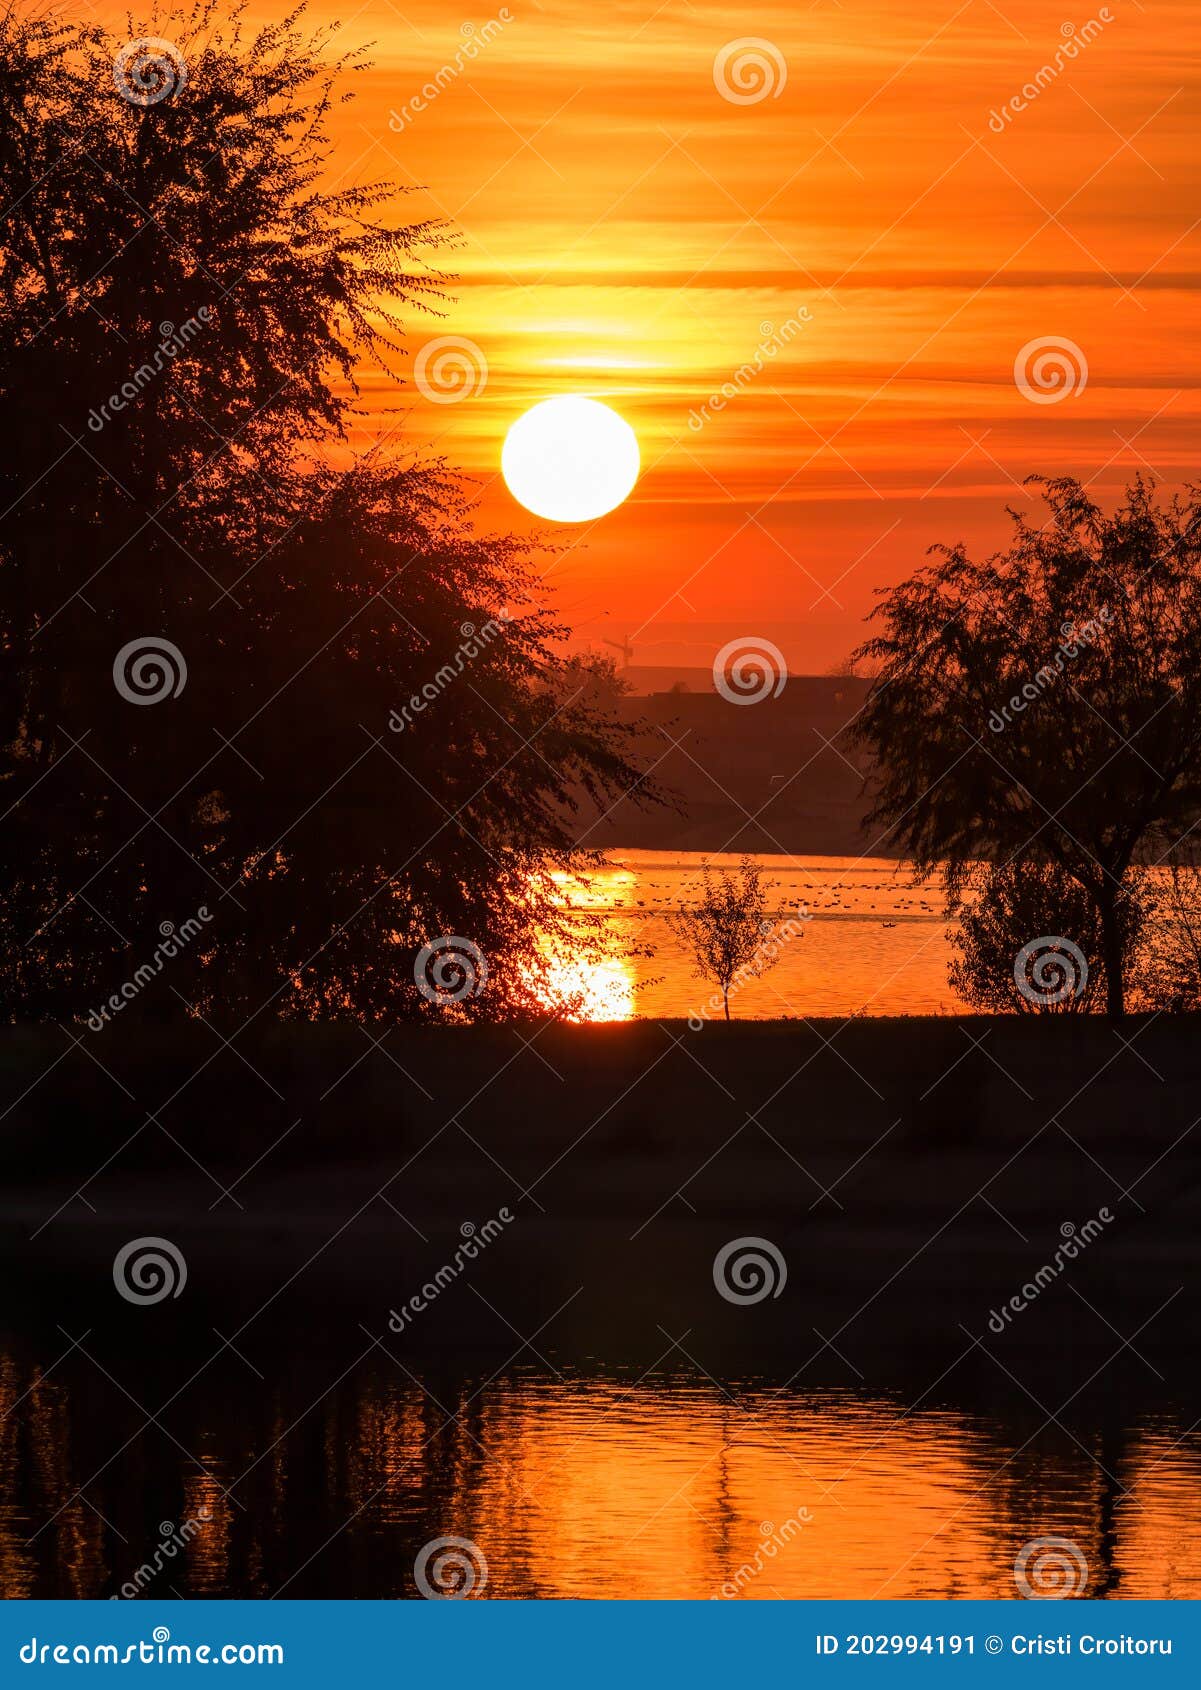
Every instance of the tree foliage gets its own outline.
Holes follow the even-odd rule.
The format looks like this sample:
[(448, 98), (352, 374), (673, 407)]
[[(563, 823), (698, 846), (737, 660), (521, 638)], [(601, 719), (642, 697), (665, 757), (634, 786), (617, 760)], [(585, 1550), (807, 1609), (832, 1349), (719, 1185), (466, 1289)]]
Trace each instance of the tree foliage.
[[(958, 909), (948, 973), (951, 986), (971, 1008), (990, 1013), (1080, 1013), (1095, 1009), (1106, 997), (1101, 927), (1096, 907), (1082, 886), (1054, 862), (1020, 860), (977, 870)], [(1132, 884), (1120, 907), (1122, 950), (1129, 971), (1139, 944), (1146, 913), (1141, 879)]]
[(769, 942), (775, 926), (768, 913), (763, 869), (745, 856), (736, 871), (703, 869), (700, 901), (668, 915), (669, 928), (691, 954), (696, 975), (714, 984), (721, 993), (725, 1020), (730, 1020), (730, 993), (749, 979), (758, 978), (779, 960), (780, 947)]
[(1157, 879), (1152, 918), (1147, 924), (1135, 963), (1139, 997), (1149, 1008), (1172, 1013), (1201, 1010), (1201, 863), (1194, 837), (1181, 842), (1170, 851)]
[(1039, 523), (1013, 511), (1014, 535), (1008, 550), (978, 564), (960, 546), (933, 548), (931, 562), (883, 596), (873, 615), (880, 627), (858, 655), (879, 667), (857, 731), (877, 760), (877, 781), (870, 821), (899, 844), (922, 875), (943, 872), (953, 908), (978, 860), (1003, 864), (1017, 858), (1055, 865), (1083, 890), (1099, 922), (1109, 1012), (1122, 1013), (1125, 960), (1122, 914), (1132, 863), (1156, 856), (1191, 824), (1201, 804), (1201, 505), (1195, 492), (1161, 501), (1149, 481), (1136, 479), (1111, 515), (1102, 511), (1074, 479), (1040, 481), (1046, 510)]
[(487, 988), (454, 1001), (457, 1016), (521, 1014), (539, 1003), (546, 935), (565, 920), (550, 877), (588, 862), (572, 845), (572, 813), (586, 798), (606, 803), (639, 781), (625, 730), (556, 655), (566, 631), (542, 603), (529, 547), (473, 529), (466, 491), (444, 467), (367, 436), (357, 383), (366, 364), (398, 380), (415, 315), (442, 299), (439, 227), (395, 220), (402, 191), (387, 183), (328, 188), (329, 119), (360, 59), (325, 60), (325, 38), (304, 34), (297, 14), (260, 30), (205, 1), (130, 31), (172, 40), (187, 73), (151, 104), (129, 100), (118, 88), (124, 40), (93, 23), (7, 13), (0, 19), (0, 192), (11, 209), (0, 291), (0, 618), (6, 678), (0, 771), (10, 862), (0, 893), (5, 1014), (77, 1017), (129, 980), (167, 928), (208, 910), (199, 936), (137, 1005), (216, 1017), (437, 1015), (447, 1004), (419, 984), (422, 947), (443, 936), (466, 938), (487, 958)]

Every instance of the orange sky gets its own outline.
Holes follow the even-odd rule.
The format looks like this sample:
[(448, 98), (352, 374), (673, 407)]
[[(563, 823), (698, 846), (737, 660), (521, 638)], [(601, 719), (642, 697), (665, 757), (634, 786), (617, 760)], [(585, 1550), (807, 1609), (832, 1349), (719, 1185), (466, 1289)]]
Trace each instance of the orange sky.
[[(342, 18), (339, 45), (372, 41), (375, 64), (339, 117), (337, 170), (345, 182), (388, 176), (426, 188), (409, 201), (414, 214), (443, 214), (461, 231), (456, 296), (443, 323), (413, 319), (411, 353), (444, 333), (469, 337), (486, 357), (487, 385), (458, 404), (432, 404), (408, 386), (409, 430), (482, 478), (481, 512), (488, 525), (535, 529), (496, 476), (503, 432), (527, 406), (558, 391), (609, 399), (638, 431), (645, 470), (631, 502), (595, 525), (565, 531), (573, 546), (548, 575), (585, 640), (632, 635), (636, 662), (709, 664), (716, 647), (737, 633), (773, 638), (796, 670), (822, 670), (856, 644), (873, 587), (909, 572), (931, 541), (965, 538), (987, 550), (1005, 537), (1003, 508), (1026, 473), (1073, 471), (1107, 493), (1140, 466), (1175, 484), (1196, 471), (1198, 218), (1198, 43), (1187, 1), (995, 0), (761, 0), (752, 8), (693, 0), (519, 0), (469, 11), (432, 0), (378, 0), (338, 13), (319, 0), (312, 19)], [(1018, 350), (1052, 335), (1076, 342), (1087, 364), (1087, 386), (1054, 404), (1032, 403), (1013, 380)], [(786, 72), (764, 99), (734, 104), (715, 87), (714, 56), (742, 36), (757, 37)], [(776, 350), (700, 428), (688, 418), (775, 338)], [(1071, 37), (1087, 35), (1023, 110), (996, 117)], [(443, 65), (452, 70), (423, 112), (411, 103)], [(472, 26), (477, 38), (493, 37), (454, 63)]]

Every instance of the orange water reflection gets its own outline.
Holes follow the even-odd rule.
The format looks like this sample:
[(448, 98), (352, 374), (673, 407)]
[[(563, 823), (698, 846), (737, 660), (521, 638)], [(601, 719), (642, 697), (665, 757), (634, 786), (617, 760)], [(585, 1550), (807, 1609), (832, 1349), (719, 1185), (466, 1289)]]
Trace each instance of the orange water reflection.
[[(757, 855), (752, 858), (762, 868), (777, 929), (791, 936), (775, 949), (776, 963), (760, 977), (742, 981), (731, 996), (731, 1013), (735, 1019), (962, 1014), (971, 1010), (949, 985), (950, 933), (936, 881), (916, 886), (904, 866), (890, 859)], [(712, 1018), (720, 1014), (720, 996), (695, 974), (692, 959), (665, 919), (671, 912), (698, 900), (706, 861), (717, 868), (736, 868), (739, 856), (680, 851), (615, 850), (588, 879), (557, 876), (563, 905), (586, 916), (601, 914), (609, 955), (593, 944), (588, 955), (557, 957), (547, 1003), (557, 1008), (577, 992), (580, 1000), (572, 1019), (613, 1021), (633, 1018)]]
[[(965, 1414), (906, 1415), (904, 1405), (835, 1396), (787, 1403), (768, 1392), (732, 1407), (718, 1398), (599, 1386), (572, 1401), (551, 1390), (492, 1400), (477, 1435), (504, 1457), (457, 1499), (481, 1543), (504, 1546), (495, 1594), (557, 1597), (724, 1597), (732, 1599), (887, 1597), (1013, 1597), (1015, 1554), (1031, 1538), (1066, 1535), (1078, 1544), (1089, 1569), (1089, 1595), (1201, 1595), (1201, 1463), (1196, 1452), (1149, 1431), (1131, 1443), (1129, 1493), (1118, 1502), (1115, 1487), (1066, 1439), (1031, 1456), (998, 1444), (994, 1431)], [(520, 1570), (506, 1563), (512, 1546), (520, 1549)]]
[(544, 1000), (547, 1008), (559, 1011), (566, 1007), (565, 1020), (586, 1022), (616, 1022), (630, 1020), (635, 1013), (635, 978), (632, 963), (617, 957), (598, 960), (566, 957), (543, 950), (550, 964)]
[[(937, 890), (915, 886), (900, 865), (885, 859), (758, 856), (753, 859), (764, 869), (770, 906), (779, 923), (790, 922), (794, 938), (777, 949), (778, 963), (760, 977), (743, 982), (731, 1000), (736, 1019), (777, 1019), (782, 1017), (959, 1013), (964, 1009), (947, 982), (948, 932)], [(583, 996), (575, 1020), (620, 1020), (636, 1016), (685, 1018), (713, 1014), (713, 985), (697, 978), (691, 957), (667, 923), (667, 915), (698, 898), (704, 862), (733, 869), (741, 859), (732, 855), (632, 850), (615, 852), (587, 879), (557, 876), (563, 905), (584, 915), (603, 915), (609, 955), (557, 956), (548, 1004), (556, 1007), (574, 991)]]
[(600, 913), (610, 918), (606, 933), (606, 954), (599, 954), (595, 945), (586, 942), (577, 950), (544, 940), (540, 948), (549, 965), (544, 996), (547, 1008), (563, 1014), (567, 1020), (587, 1022), (617, 1022), (631, 1019), (636, 1012), (636, 972), (630, 949), (628, 924), (611, 918), (636, 895), (636, 875), (620, 868), (610, 868), (586, 881), (560, 873), (553, 874), (561, 905), (579, 911)]
[(237, 1394), (197, 1384), (170, 1438), (150, 1427), (125, 1448), (126, 1425), (106, 1422), (92, 1380), (51, 1379), (0, 1355), (0, 1588), (5, 1596), (107, 1596), (152, 1555), (160, 1521), (203, 1520), (203, 1527), (147, 1594), (412, 1597), (415, 1553), (437, 1535), (467, 1536), (487, 1556), (489, 1597), (799, 1598), (1015, 1596), (1014, 1558), (1023, 1545), (1045, 1535), (1072, 1539), (1086, 1564), (1089, 1596), (1201, 1597), (1201, 1450), (1182, 1415), (1143, 1413), (1128, 1428), (1008, 1429), (985, 1415), (958, 1409), (909, 1411), (903, 1401), (842, 1391), (787, 1393), (757, 1385), (731, 1395), (706, 1384), (548, 1376), (430, 1382), (386, 1368), (353, 1370), (313, 1404), (319, 1382), (305, 1376)]

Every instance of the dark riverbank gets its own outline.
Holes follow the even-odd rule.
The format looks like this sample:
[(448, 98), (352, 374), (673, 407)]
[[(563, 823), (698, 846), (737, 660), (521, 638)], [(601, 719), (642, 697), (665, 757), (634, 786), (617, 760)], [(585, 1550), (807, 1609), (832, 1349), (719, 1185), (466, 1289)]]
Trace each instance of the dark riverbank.
[[(811, 1523), (752, 1595), (1015, 1595), (1014, 1561), (1034, 1538), (1070, 1538), (1093, 1596), (1186, 1595), (1201, 1589), (1196, 1532), (1201, 1167), (1197, 1022), (1162, 1020), (1114, 1031), (1097, 1020), (917, 1021), (548, 1027), (527, 1044), (516, 1032), (394, 1029), (377, 1046), (356, 1028), (271, 1028), (228, 1049), (202, 1026), (158, 1032), (120, 1024), (77, 1050), (56, 1030), (10, 1031), (1, 1039), (4, 1310), (0, 1323), (0, 1556), (8, 1595), (112, 1595), (151, 1571), (148, 1594), (414, 1597), (422, 1546), (456, 1535), (487, 1557), (490, 1596), (710, 1596), (752, 1559), (764, 1533), (804, 1511)], [(166, 1242), (187, 1269), (179, 1295), (138, 1306), (117, 1293), (113, 1264), (132, 1239)], [(715, 1285), (715, 1258), (738, 1238), (775, 1253), (778, 1297), (732, 1302)], [(184, 1521), (196, 1533), (180, 1560), (158, 1569), (164, 1540)]]
[[(112, 1257), (132, 1236), (168, 1236), (188, 1260), (187, 1295), (164, 1306), (181, 1322), (219, 1307), (242, 1319), (314, 1306), (345, 1309), (375, 1330), (460, 1247), (464, 1222), (480, 1227), (505, 1208), (514, 1218), (404, 1338), (412, 1346), (510, 1341), (490, 1302), (527, 1335), (545, 1319), (563, 1353), (638, 1358), (668, 1330), (701, 1329), (715, 1360), (766, 1347), (806, 1359), (814, 1330), (844, 1333), (839, 1350), (956, 1346), (1046, 1263), (1060, 1265), (1004, 1337), (1112, 1346), (1112, 1333), (1078, 1292), (1126, 1333), (1151, 1316), (1147, 1344), (1198, 1332), (1196, 1268), (1201, 1246), (1201, 1048), (1194, 1019), (1131, 1022), (1120, 1035), (1098, 1018), (714, 1025), (694, 1034), (678, 1023), (546, 1028), (529, 1043), (514, 1030), (392, 1030), (377, 1047), (358, 1028), (270, 1028), (228, 1050), (202, 1026), (163, 1032), (119, 1026), (74, 1050), (57, 1030), (8, 1030), (2, 1042), (3, 1249), (22, 1300), (55, 1307), (65, 1288), (92, 1319), (160, 1320), (162, 1311), (127, 1310), (113, 1300)], [(724, 1243), (746, 1235), (771, 1240), (788, 1264), (785, 1292), (750, 1307), (717, 1296), (712, 1261)], [(1093, 1239), (1057, 1258), (1071, 1231), (1101, 1216)]]

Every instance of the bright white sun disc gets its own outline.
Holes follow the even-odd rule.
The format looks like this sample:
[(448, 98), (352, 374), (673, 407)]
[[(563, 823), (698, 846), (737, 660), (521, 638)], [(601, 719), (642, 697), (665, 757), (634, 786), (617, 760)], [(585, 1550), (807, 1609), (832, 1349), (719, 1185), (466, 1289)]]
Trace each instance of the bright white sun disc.
[(523, 506), (543, 519), (558, 522), (585, 522), (601, 516), (618, 506), (635, 486), (640, 468), (639, 448), (633, 429), (610, 406), (590, 398), (563, 396), (542, 401), (521, 416), (510, 428), (502, 451), (501, 470), (509, 490)]

